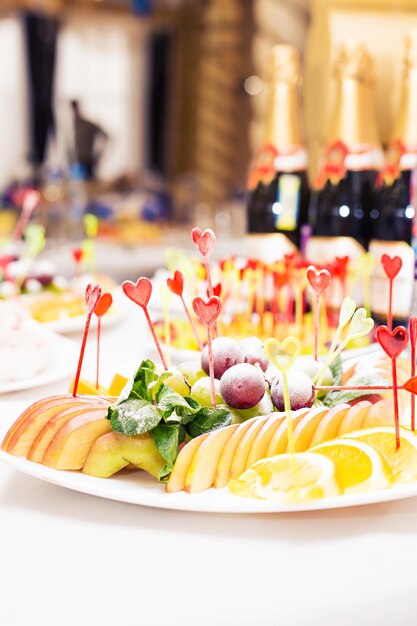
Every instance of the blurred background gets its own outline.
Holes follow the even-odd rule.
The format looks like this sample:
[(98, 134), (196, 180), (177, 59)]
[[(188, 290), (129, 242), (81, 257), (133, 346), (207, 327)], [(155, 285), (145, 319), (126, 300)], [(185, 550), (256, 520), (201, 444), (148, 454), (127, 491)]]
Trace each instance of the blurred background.
[(246, 232), (246, 182), (252, 159), (262, 143), (268, 96), (266, 81), (271, 51), (276, 44), (291, 44), (299, 52), (301, 65), (297, 107), (308, 157), (308, 175), (311, 182), (317, 175), (319, 156), (327, 140), (328, 119), (336, 92), (331, 68), (340, 45), (353, 37), (365, 45), (373, 61), (372, 80), (379, 141), (385, 148), (391, 136), (400, 94), (400, 62), (404, 36), (417, 25), (417, 1), (409, 0), (2, 0), (0, 11), (0, 201), (0, 237), (12, 232), (21, 207), (21, 190), (36, 188), (42, 194), (34, 216), (45, 227), (48, 241), (59, 242), (82, 239), (80, 216), (86, 212), (97, 215), (101, 240), (125, 246), (158, 243), (171, 232), (181, 237), (186, 223), (215, 227), (221, 236), (238, 238)]

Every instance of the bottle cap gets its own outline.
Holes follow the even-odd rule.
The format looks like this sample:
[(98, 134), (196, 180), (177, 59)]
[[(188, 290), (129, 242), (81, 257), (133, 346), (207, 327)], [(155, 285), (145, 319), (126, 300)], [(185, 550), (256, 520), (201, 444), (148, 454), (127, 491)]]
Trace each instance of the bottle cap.
[(276, 81), (287, 82), (296, 85), (300, 84), (301, 75), (300, 64), (300, 58), (298, 50), (293, 46), (285, 44), (273, 46), (267, 67), (266, 80), (271, 81)]
[(349, 77), (362, 82), (372, 82), (372, 58), (366, 48), (362, 43), (355, 40), (347, 40), (340, 48), (334, 64), (334, 70), (336, 75), (339, 79)]

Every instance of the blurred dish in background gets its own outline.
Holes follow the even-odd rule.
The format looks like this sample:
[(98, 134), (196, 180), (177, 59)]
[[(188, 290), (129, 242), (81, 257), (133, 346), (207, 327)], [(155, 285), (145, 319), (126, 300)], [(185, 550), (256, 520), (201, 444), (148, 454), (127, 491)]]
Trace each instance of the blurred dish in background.
[(69, 377), (75, 366), (78, 351), (76, 346), (70, 341), (54, 333), (40, 324), (30, 319), (22, 309), (14, 304), (8, 303), (0, 303), (0, 393), (7, 393), (48, 384)]

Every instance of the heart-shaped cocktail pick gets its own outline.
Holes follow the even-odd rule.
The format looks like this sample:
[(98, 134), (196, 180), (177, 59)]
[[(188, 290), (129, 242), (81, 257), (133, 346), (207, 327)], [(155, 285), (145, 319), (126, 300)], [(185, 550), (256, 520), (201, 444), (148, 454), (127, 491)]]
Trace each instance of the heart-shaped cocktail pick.
[(396, 448), (400, 448), (400, 425), (399, 418), (398, 395), (397, 369), (396, 364), (396, 360), (407, 346), (409, 337), (408, 330), (402, 326), (397, 326), (393, 331), (384, 325), (377, 327), (376, 334), (376, 338), (381, 347), (391, 359), (392, 367), (392, 377), (394, 401), (395, 424), (396, 440)]
[(326, 360), (313, 380), (315, 385), (320, 386), (327, 368), (329, 367), (350, 341), (364, 336), (370, 333), (374, 325), (373, 319), (367, 316), (367, 311), (362, 307), (354, 312), (349, 325), (346, 336), (336, 349), (336, 344), (340, 337), (341, 331), (348, 325), (349, 317), (354, 309), (354, 304), (353, 300), (345, 298), (341, 308), (338, 327)]
[(387, 254), (383, 254), (381, 258), (381, 263), (389, 282), (389, 295), (388, 310), (387, 323), (388, 329), (392, 330), (392, 311), (393, 289), (393, 284), (394, 280), (400, 271), (402, 266), (402, 261), (401, 257), (397, 256), (391, 257)]
[(192, 229), (192, 239), (194, 244), (197, 248), (201, 255), (206, 258), (211, 254), (214, 248), (216, 241), (216, 237), (214, 231), (210, 229), (203, 230), (202, 232), (200, 228), (196, 227)]
[(107, 312), (112, 305), (113, 301), (113, 296), (109, 293), (103, 293), (96, 304), (94, 309), (94, 313), (97, 317), (97, 337), (96, 364), (96, 389), (99, 389), (99, 375), (100, 355), (101, 333), (101, 319)]
[[(214, 231), (210, 229), (203, 231), (197, 227), (192, 229), (192, 239), (194, 244), (202, 256), (206, 272), (207, 289), (210, 297), (214, 296), (213, 283), (212, 285), (211, 268), (209, 258), (214, 248), (216, 241), (216, 237)], [(212, 329), (217, 333), (217, 327), (215, 324)]]
[(98, 285), (94, 286), (88, 283), (85, 293), (86, 313), (87, 311), (86, 319), (82, 341), (78, 362), (76, 374), (73, 387), (73, 397), (76, 397), (82, 366), (85, 350), (92, 315), (101, 297), (101, 287)]
[(315, 294), (315, 303), (314, 326), (314, 359), (318, 361), (319, 337), (320, 313), (320, 300), (321, 296), (331, 283), (332, 278), (330, 273), (327, 269), (317, 270), (316, 266), (310, 265), (306, 271), (306, 277), (311, 287)]
[[(417, 317), (411, 317), (409, 321), (410, 348), (411, 372), (411, 378), (415, 377), (416, 367), (416, 353), (417, 331)], [(411, 427), (414, 432), (415, 430), (415, 397), (413, 393), (411, 399)]]
[(216, 296), (213, 296), (207, 300), (204, 300), (198, 296), (194, 298), (192, 303), (194, 311), (198, 319), (207, 329), (207, 342), (208, 350), (209, 370), (212, 401), (212, 405), (216, 407), (216, 400), (214, 376), (213, 356), (212, 347), (212, 330), (220, 314), (222, 308), (222, 304), (220, 298)]
[(184, 280), (182, 272), (178, 270), (175, 270), (173, 278), (167, 278), (167, 285), (171, 292), (179, 296), (182, 302), (183, 307), (187, 317), (200, 350), (202, 350), (203, 346), (197, 330), (186, 303), (183, 295), (184, 285)]
[(124, 281), (122, 284), (122, 289), (125, 295), (132, 301), (142, 308), (156, 347), (162, 363), (165, 370), (169, 370), (159, 341), (156, 335), (155, 329), (148, 312), (147, 306), (152, 293), (152, 283), (147, 277), (140, 277), (135, 284), (131, 281)]
[(281, 372), (283, 387), (284, 407), (286, 415), (288, 439), (288, 445), (291, 454), (294, 455), (295, 451), (293, 434), (290, 397), (287, 374), (288, 369), (292, 366), (294, 362), (300, 353), (301, 349), (300, 342), (297, 337), (289, 336), (282, 343), (274, 338), (267, 339), (264, 344), (264, 348), (266, 356), (277, 369)]
[(41, 199), (41, 195), (39, 191), (34, 189), (29, 189), (24, 192), (22, 198), (22, 209), (12, 237), (13, 241), (17, 241), (21, 239), (26, 228), (29, 222), (31, 216), (34, 211), (39, 203)]

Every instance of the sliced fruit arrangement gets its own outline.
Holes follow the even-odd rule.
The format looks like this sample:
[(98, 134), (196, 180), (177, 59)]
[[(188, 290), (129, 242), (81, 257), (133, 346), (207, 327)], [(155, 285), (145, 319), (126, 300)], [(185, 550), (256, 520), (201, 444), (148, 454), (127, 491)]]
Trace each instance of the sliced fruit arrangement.
[[(229, 490), (236, 495), (262, 499), (273, 498), (286, 503), (301, 502), (338, 494), (332, 481), (336, 482), (339, 494), (347, 494), (385, 489), (390, 487), (395, 483), (405, 483), (417, 480), (417, 435), (406, 428), (400, 428), (401, 442), (400, 448), (396, 449), (396, 439), (394, 427), (383, 426), (366, 429), (361, 429), (311, 447), (306, 453), (280, 455), (260, 460), (244, 471), (240, 477), (229, 482)], [(332, 467), (320, 464), (319, 457), (330, 461)], [(312, 488), (315, 480), (317, 489)]]
[[(251, 419), (228, 431), (227, 437), (221, 429), (210, 434), (209, 438), (205, 435), (196, 438), (181, 450), (167, 484), (167, 491), (172, 492), (184, 489), (189, 492), (196, 492), (213, 486), (219, 488), (226, 486), (230, 479), (237, 479), (246, 470), (259, 460), (288, 452), (288, 437), (285, 413), (277, 413)], [(361, 401), (352, 407), (348, 405), (342, 405), (329, 409), (325, 407), (310, 409), (303, 408), (293, 413), (292, 418), (294, 442), (296, 452), (303, 452), (312, 446), (361, 428), (368, 428), (368, 421), (373, 423), (380, 419), (381, 426), (392, 419), (392, 413), (386, 416), (377, 404)], [(214, 460), (218, 461), (213, 475), (212, 467)]]

